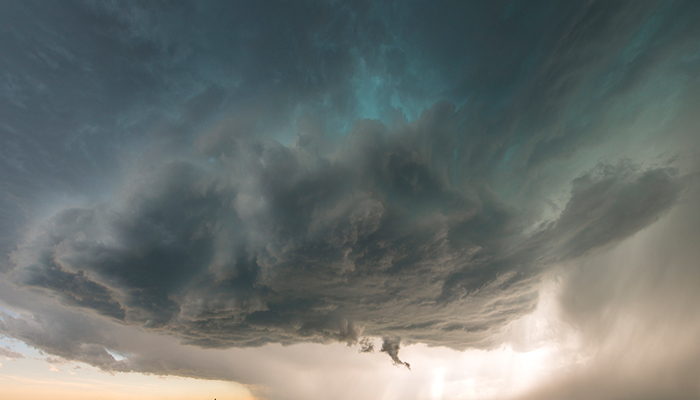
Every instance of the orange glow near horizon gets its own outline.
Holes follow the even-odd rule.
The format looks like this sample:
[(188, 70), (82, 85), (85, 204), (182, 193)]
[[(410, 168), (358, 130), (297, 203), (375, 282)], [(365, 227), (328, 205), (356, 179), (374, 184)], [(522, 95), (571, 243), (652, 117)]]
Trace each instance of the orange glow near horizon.
[(3, 359), (0, 368), (0, 398), (32, 400), (92, 400), (96, 399), (111, 400), (129, 399), (134, 400), (192, 400), (196, 399), (209, 400), (250, 400), (255, 399), (246, 386), (233, 382), (167, 376), (147, 375), (136, 373), (123, 373), (109, 374), (81, 363), (70, 363), (54, 365), (36, 357), (30, 357), (22, 359)]

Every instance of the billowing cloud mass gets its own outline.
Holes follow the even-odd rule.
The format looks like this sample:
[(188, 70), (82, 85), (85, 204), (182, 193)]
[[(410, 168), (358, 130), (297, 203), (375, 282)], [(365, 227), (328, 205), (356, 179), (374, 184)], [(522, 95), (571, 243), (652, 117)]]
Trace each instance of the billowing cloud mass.
[[(539, 307), (543, 281), (560, 276), (559, 317), (582, 334), (586, 348), (616, 348), (595, 361), (624, 359), (618, 325), (634, 314), (640, 335), (638, 346), (657, 345), (664, 333), (646, 328), (665, 313), (638, 308), (647, 297), (676, 308), (699, 299), (687, 289), (673, 299), (655, 292), (663, 260), (640, 268), (612, 256), (666, 220), (686, 221), (688, 237), (697, 237), (697, 228), (682, 215), (695, 215), (700, 139), (697, 116), (700, 70), (700, 4), (691, 1), (645, 2), (353, 2), (115, 3), (73, 1), (53, 4), (13, 3), (2, 6), (0, 98), (1, 274), (0, 334), (62, 359), (79, 361), (113, 372), (140, 372), (268, 384), (263, 360), (247, 369), (215, 361), (214, 350), (279, 345), (343, 343), (365, 353), (385, 353), (396, 366), (417, 367), (399, 352), (409, 344), (487, 350), (525, 342), (513, 328)], [(584, 370), (536, 388), (532, 398), (640, 398), (632, 382), (655, 373), (654, 367), (613, 374)], [(678, 248), (664, 295), (693, 275), (685, 248)], [(698, 372), (697, 362), (662, 356), (658, 349), (638, 359)], [(684, 382), (677, 391), (661, 388), (656, 394), (664, 398), (692, 398), (700, 389)], [(668, 323), (692, 332), (700, 317), (688, 311), (692, 323), (676, 317)], [(23, 355), (0, 346), (0, 355), (18, 359)], [(605, 383), (599, 393), (587, 389), (593, 381)]]

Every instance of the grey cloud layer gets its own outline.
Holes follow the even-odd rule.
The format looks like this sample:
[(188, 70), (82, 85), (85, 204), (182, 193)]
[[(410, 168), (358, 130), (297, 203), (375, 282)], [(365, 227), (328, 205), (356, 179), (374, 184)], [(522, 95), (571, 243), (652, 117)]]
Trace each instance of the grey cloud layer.
[(20, 359), (25, 357), (22, 354), (17, 352), (6, 346), (2, 346), (1, 348), (0, 346), (0, 356), (3, 356), (9, 359)]
[[(37, 229), (29, 240), (11, 255), (16, 266), (8, 276), (16, 283), (48, 290), (68, 304), (91, 309), (117, 320), (179, 335), (185, 342), (210, 347), (249, 346), (273, 342), (338, 341), (354, 344), (363, 336), (397, 335), (407, 340), (459, 348), (492, 346), (491, 338), (509, 322), (535, 308), (539, 275), (550, 263), (568, 260), (628, 237), (653, 222), (676, 202), (683, 186), (671, 169), (637, 170), (632, 165), (604, 166), (575, 180), (570, 198), (559, 219), (526, 236), (516, 215), (484, 189), (450, 183), (451, 166), (439, 152), (441, 142), (453, 132), (438, 137), (429, 122), (423, 119), (396, 132), (387, 132), (379, 122), (361, 121), (337, 152), (322, 156), (308, 150), (309, 144), (291, 147), (240, 139), (211, 159), (206, 153), (201, 161), (170, 161), (151, 170), (134, 173), (116, 199), (96, 206), (63, 210)], [(397, 340), (385, 340), (381, 348), (399, 364)], [(426, 119), (447, 104), (441, 104), (425, 114)]]
[[(170, 371), (153, 361), (115, 360), (105, 349), (115, 347), (97, 328), (76, 332), (70, 325), (79, 315), (97, 313), (125, 325), (174, 335), (185, 342), (206, 347), (257, 346), (268, 343), (327, 342), (359, 343), (363, 352), (376, 348), (365, 336), (385, 338), (379, 349), (400, 365), (399, 340), (460, 348), (495, 346), (503, 326), (535, 309), (539, 278), (553, 264), (568, 263), (607, 249), (651, 225), (678, 201), (689, 178), (686, 170), (604, 156), (584, 158), (583, 152), (657, 138), (677, 115), (694, 111), (698, 89), (698, 2), (537, 2), (472, 3), (370, 2), (293, 4), (281, 2), (111, 4), (98, 2), (20, 3), (3, 6), (2, 52), (0, 86), (1, 247), (9, 257), (0, 261), (5, 278), (80, 311), (61, 319), (3, 315), (0, 332), (51, 352), (117, 371)], [(563, 190), (568, 198), (556, 204), (552, 199)], [(544, 210), (555, 214), (542, 223)]]
[[(22, 2), (3, 5), (2, 70), (0, 81), (1, 185), (7, 195), (2, 197), (0, 244), (6, 250), (14, 247), (26, 224), (53, 202), (93, 197), (96, 192), (107, 192), (119, 177), (123, 163), (130, 163), (151, 141), (171, 140), (170, 152), (188, 148), (201, 130), (222, 119), (235, 122), (237, 134), (283, 138), (298, 125), (335, 138), (357, 118), (379, 118), (386, 122), (416, 118), (424, 108), (445, 98), (461, 105), (468, 102), (470, 137), (458, 158), (464, 162), (458, 170), (492, 169), (503, 159), (536, 167), (551, 159), (564, 158), (614, 132), (605, 125), (613, 119), (634, 120), (652, 97), (660, 102), (672, 97), (697, 74), (694, 60), (683, 56), (693, 52), (693, 38), (698, 33), (692, 18), (698, 11), (695, 2), (578, 3), (544, 2), (469, 4), (406, 2), (355, 2), (351, 5), (315, 1), (300, 7), (288, 2), (180, 3), (114, 3), (70, 1), (59, 4)], [(652, 74), (665, 82), (662, 88), (644, 88)], [(658, 71), (668, 58), (674, 60), (670, 77)], [(509, 186), (519, 184), (503, 176)]]
[(697, 288), (700, 283), (700, 271), (697, 264), (700, 221), (697, 180), (690, 189), (692, 193), (665, 218), (652, 228), (639, 233), (633, 240), (609, 250), (576, 262), (565, 275), (560, 301), (563, 317), (579, 331), (583, 340), (580, 351), (589, 357), (585, 364), (571, 368), (570, 372), (543, 384), (518, 399), (621, 399), (694, 399), (700, 396), (697, 377), (700, 372), (700, 348), (696, 339), (700, 331), (700, 316), (696, 305), (699, 299)]

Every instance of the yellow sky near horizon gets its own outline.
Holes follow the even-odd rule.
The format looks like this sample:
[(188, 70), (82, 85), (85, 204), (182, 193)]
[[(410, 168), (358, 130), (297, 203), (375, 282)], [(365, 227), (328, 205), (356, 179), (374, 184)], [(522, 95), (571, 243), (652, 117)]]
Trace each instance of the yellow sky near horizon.
[(255, 398), (246, 386), (233, 382), (168, 376), (146, 375), (138, 373), (120, 373), (112, 374), (100, 371), (95, 368), (82, 363), (69, 362), (55, 365), (37, 357), (30, 356), (22, 359), (7, 359), (3, 357), (0, 362), (0, 398), (31, 400), (92, 400), (96, 399), (107, 400), (200, 400), (251, 400)]

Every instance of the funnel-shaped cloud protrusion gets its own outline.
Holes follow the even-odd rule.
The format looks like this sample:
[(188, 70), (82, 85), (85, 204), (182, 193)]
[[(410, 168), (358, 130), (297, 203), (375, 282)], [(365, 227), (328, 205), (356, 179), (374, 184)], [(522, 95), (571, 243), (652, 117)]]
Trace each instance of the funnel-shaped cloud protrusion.
[[(490, 348), (497, 345), (494, 338), (507, 324), (533, 310), (537, 301), (537, 281), (550, 264), (570, 260), (623, 240), (652, 223), (675, 204), (684, 186), (675, 169), (663, 168), (641, 169), (635, 165), (602, 166), (572, 181), (571, 197), (558, 218), (531, 232), (524, 230), (530, 216), (504, 204), (490, 188), (476, 183), (477, 172), (458, 180), (450, 177), (457, 164), (448, 161), (462, 131), (453, 123), (461, 117), (452, 104), (439, 102), (415, 123), (392, 130), (378, 121), (359, 121), (346, 141), (331, 154), (312, 153), (307, 148), (239, 138), (236, 145), (211, 162), (170, 161), (126, 178), (118, 195), (99, 205), (61, 210), (34, 230), (12, 255), (15, 267), (8, 275), (16, 284), (35, 288), (60, 297), (66, 305), (95, 311), (126, 324), (172, 333), (187, 343), (208, 347), (249, 347), (268, 343), (339, 342), (355, 346), (362, 337), (402, 337), (408, 341), (455, 348)], [(398, 364), (398, 342), (386, 341), (382, 347)]]
[(400, 347), (401, 338), (384, 337), (382, 343), (382, 347), (380, 351), (386, 353), (390, 356), (392, 360), (395, 365), (402, 365), (410, 370), (410, 364), (399, 359), (398, 354)]

